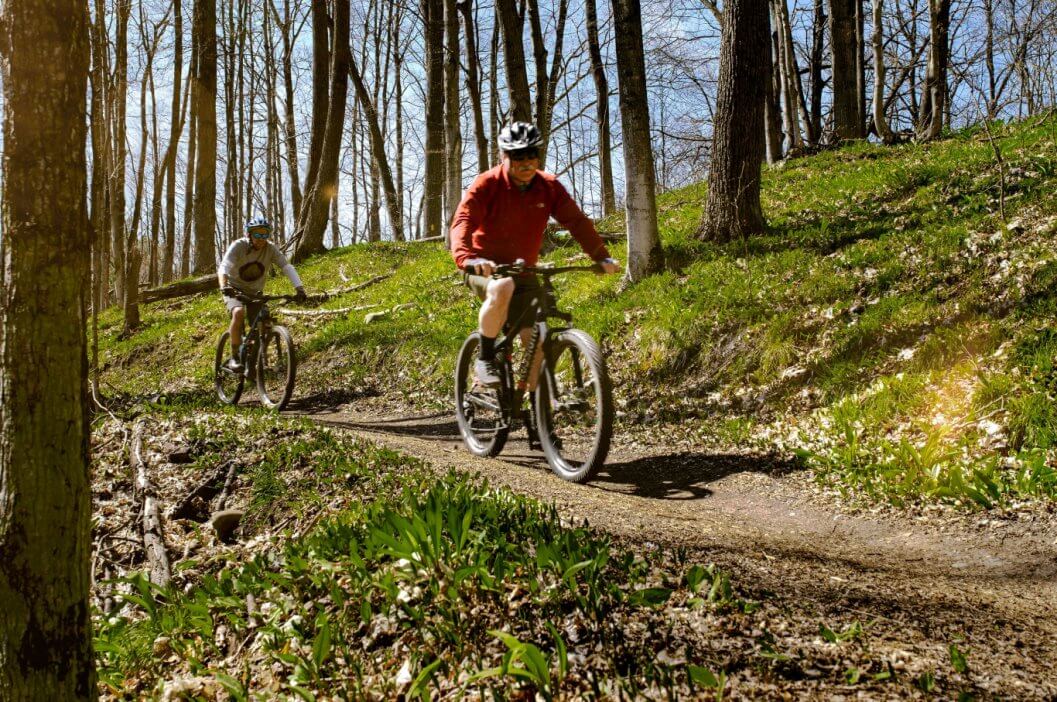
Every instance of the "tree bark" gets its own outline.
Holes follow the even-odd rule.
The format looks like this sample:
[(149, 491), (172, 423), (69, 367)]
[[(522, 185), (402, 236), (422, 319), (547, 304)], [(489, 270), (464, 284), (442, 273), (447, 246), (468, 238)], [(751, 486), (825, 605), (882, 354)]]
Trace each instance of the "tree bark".
[[(284, 106), (285, 110), (285, 127), (288, 171), (289, 175), (293, 212), (295, 219), (302, 208), (302, 196), (299, 178), (299, 173), (295, 117), (294, 112), (294, 93), (292, 75), (292, 28), (293, 20), (290, 13), (289, 0), (284, 0), (283, 7), (283, 20), (280, 26), (283, 45), (283, 77), (285, 96)], [(273, 13), (277, 14), (275, 10), (273, 5)]]
[(352, 79), (358, 100), (364, 112), (364, 118), (367, 124), (370, 141), (372, 157), (379, 172), (386, 201), (388, 215), (393, 232), (394, 240), (400, 241), (404, 239), (400, 198), (393, 180), (392, 171), (385, 153), (385, 146), (375, 106), (358, 70), (355, 60), (349, 60), (349, 74)]
[(485, 129), (481, 99), (480, 61), (478, 53), (477, 40), (477, 30), (472, 13), (472, 0), (460, 0), (457, 4), (457, 8), (462, 15), (466, 40), (466, 55), (467, 59), (466, 74), (466, 83), (470, 98), (470, 105), (474, 122), (474, 131), (478, 160), (478, 172), (483, 172), (489, 169), (489, 150), (487, 137)]
[(197, 107), (197, 157), (195, 173), (195, 201), (194, 216), (195, 244), (193, 272), (197, 274), (216, 271), (216, 181), (217, 147), (216, 105), (217, 71), (216, 0), (195, 0), (196, 33), (198, 49), (195, 96)]
[(769, 21), (766, 0), (728, 0), (725, 4), (713, 145), (709, 171), (707, 204), (699, 234), (702, 239), (720, 242), (762, 234), (766, 229), (760, 201), (760, 170), (764, 154), (763, 103), (768, 73), (766, 63), (757, 59), (770, 49)]
[(323, 241), (327, 220), (329, 201), (336, 191), (339, 155), (343, 135), (349, 73), (351, 60), (349, 40), (350, 28), (350, 13), (349, 0), (335, 0), (333, 44), (330, 50), (331, 57), (329, 103), (316, 177), (306, 191), (303, 203), (303, 221), (300, 228), (300, 238), (294, 256), (295, 261), (302, 261), (309, 256), (324, 251)]
[(950, 14), (950, 0), (929, 0), (930, 22), (930, 42), (926, 75), (920, 107), (918, 126), (918, 138), (925, 140), (939, 138), (943, 127), (947, 96), (947, 77), (949, 54), (949, 45), (948, 41)]
[[(767, 79), (764, 84), (765, 91), (764, 100), (764, 115), (765, 149), (767, 163), (774, 164), (781, 160), (783, 155), (784, 141), (782, 129), (782, 122), (783, 110), (779, 103), (781, 88), (776, 86), (782, 85), (784, 79), (782, 75), (781, 60), (773, 63)], [(780, 58), (781, 54), (779, 39), (777, 33), (773, 33), (770, 42), (773, 48), (773, 53), (768, 52), (768, 57)], [(776, 7), (775, 2), (770, 3), (773, 17)]]
[(885, 115), (884, 104), (885, 76), (886, 69), (884, 61), (883, 48), (883, 27), (882, 20), (883, 0), (872, 0), (872, 19), (874, 28), (872, 42), (874, 69), (874, 85), (872, 105), (872, 117), (875, 130), (879, 138), (886, 144), (891, 144), (895, 142), (895, 135), (892, 130)]
[(422, 13), (424, 20), (427, 86), (426, 113), (426, 133), (425, 146), (426, 152), (423, 217), (423, 236), (447, 235), (447, 228), (442, 225), (442, 205), (445, 181), (444, 134), (444, 7), (443, 0), (422, 0)]
[(824, 57), (824, 46), (825, 30), (828, 18), (825, 13), (825, 0), (815, 0), (812, 33), (812, 46), (809, 70), (811, 81), (811, 103), (810, 110), (811, 132), (813, 136), (812, 145), (817, 146), (822, 138), (822, 103), (824, 84), (822, 77)]
[(537, 0), (527, 0), (536, 69), (537, 73), (536, 80), (537, 85), (535, 122), (541, 133), (543, 144), (540, 150), (541, 164), (545, 163), (547, 150), (550, 139), (552, 118), (557, 86), (563, 70), (563, 43), (568, 7), (568, 0), (559, 0), (557, 16), (553, 36), (554, 55), (548, 73), (546, 43), (543, 36), (542, 23)]
[(463, 146), (461, 128), (459, 77), (460, 60), (459, 19), (455, 0), (444, 0), (444, 11), (446, 43), (444, 78), (445, 82), (445, 142), (446, 154), (445, 177), (445, 228), (449, 227), (461, 198), (462, 188), (462, 154)]
[(587, 39), (592, 75), (596, 91), (596, 113), (601, 199), (603, 217), (608, 217), (616, 211), (616, 203), (612, 167), (612, 156), (608, 82), (599, 42), (596, 0), (585, 0)]
[(859, 104), (858, 55), (860, 51), (855, 5), (862, 0), (830, 0), (830, 31), (831, 39), (833, 120), (834, 136), (837, 141), (860, 139), (864, 137), (861, 117), (862, 111)]
[(523, 37), (523, 19), (519, 13), (514, 0), (496, 0), (496, 12), (502, 29), (504, 61), (509, 99), (508, 121), (532, 122), (531, 97), (524, 54)]
[(87, 3), (82, 0), (6, 0), (0, 16), (0, 48), (4, 102), (3, 285), (0, 289), (0, 628), (0, 697), (12, 700), (96, 700), (97, 694), (92, 650), (89, 602), (90, 552), (89, 420), (86, 339), (91, 237), (87, 214), (86, 117), (89, 46)]
[(627, 174), (626, 214), (628, 247), (627, 281), (634, 282), (661, 268), (663, 256), (656, 217), (655, 177), (651, 138), (640, 6), (639, 0), (612, 0), (618, 65), (621, 118), (624, 130), (623, 151)]
[(125, 234), (126, 198), (125, 192), (127, 147), (126, 140), (127, 90), (128, 86), (127, 65), (128, 26), (132, 0), (118, 0), (115, 7), (116, 17), (115, 62), (114, 89), (110, 94), (111, 139), (110, 190), (110, 231), (113, 272), (117, 302), (125, 305), (127, 280), (126, 269), (127, 263)]
[[(312, 188), (317, 178), (322, 152), (322, 147), (327, 125), (327, 118), (330, 102), (329, 84), (331, 79), (330, 72), (330, 42), (328, 36), (327, 0), (312, 0), (311, 5), (312, 48), (312, 115), (309, 151), (305, 181), (305, 190)], [(302, 231), (311, 205), (302, 199), (302, 205), (297, 214), (298, 220), (298, 230)]]
[[(183, 51), (183, 28), (181, 0), (174, 0), (174, 40), (173, 91), (171, 107), (171, 127), (169, 143), (162, 168), (165, 180), (165, 194), (166, 212), (165, 235), (161, 267), (161, 283), (167, 283), (172, 280), (174, 271), (176, 229), (175, 205), (176, 199), (176, 154), (183, 127), (186, 102), (182, 102), (181, 92)], [(181, 115), (177, 121), (176, 114)]]

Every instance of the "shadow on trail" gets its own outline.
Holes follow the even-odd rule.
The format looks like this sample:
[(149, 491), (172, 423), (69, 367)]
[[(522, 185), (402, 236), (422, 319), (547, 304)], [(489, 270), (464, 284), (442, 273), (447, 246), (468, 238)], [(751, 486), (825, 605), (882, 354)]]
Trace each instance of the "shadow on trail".
[(344, 405), (354, 401), (367, 398), (376, 397), (380, 394), (375, 388), (352, 389), (335, 387), (305, 396), (295, 396), (288, 404), (286, 410), (293, 413), (304, 414), (310, 414), (330, 412), (337, 412)]
[(410, 416), (378, 418), (380, 419), (354, 421), (349, 419), (324, 419), (320, 421), (331, 426), (341, 428), (374, 432), (398, 436), (407, 436), (424, 439), (443, 441), (461, 441), (457, 422), (448, 410), (425, 415), (419, 414)]
[(709, 484), (738, 473), (754, 472), (774, 476), (778, 476), (805, 469), (800, 461), (774, 456), (757, 456), (723, 453), (684, 453), (642, 457), (626, 461), (612, 460), (603, 467), (590, 483), (600, 489), (654, 499), (677, 500), (694, 500), (708, 497), (714, 493)]

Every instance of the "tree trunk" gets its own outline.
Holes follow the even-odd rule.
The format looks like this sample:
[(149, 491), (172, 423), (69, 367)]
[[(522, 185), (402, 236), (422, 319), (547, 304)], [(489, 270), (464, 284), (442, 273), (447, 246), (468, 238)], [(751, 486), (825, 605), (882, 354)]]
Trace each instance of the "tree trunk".
[(605, 67), (602, 58), (598, 32), (596, 0), (585, 0), (587, 39), (593, 78), (596, 90), (596, 119), (598, 131), (599, 166), (602, 210), (603, 217), (608, 217), (616, 211), (616, 203), (612, 169), (610, 116), (609, 103), (609, 90)]
[(531, 97), (524, 54), (523, 37), (523, 19), (519, 14), (514, 0), (496, 0), (496, 12), (502, 29), (504, 60), (509, 98), (508, 121), (532, 122)]
[(91, 112), (89, 120), (91, 131), (92, 157), (92, 170), (90, 210), (92, 265), (92, 310), (93, 318), (92, 383), (93, 390), (98, 390), (98, 328), (96, 323), (99, 311), (103, 305), (108, 276), (103, 254), (107, 240), (109, 216), (108, 211), (107, 181), (109, 150), (107, 132), (106, 97), (108, 48), (105, 38), (105, 23), (103, 0), (95, 0), (96, 21), (91, 28)]
[(86, 339), (91, 237), (87, 214), (86, 132), (87, 74), (89, 63), (88, 4), (83, 0), (6, 0), (0, 16), (0, 46), (4, 103), (3, 282), (0, 292), (0, 566), (0, 697), (12, 700), (96, 700), (97, 693), (92, 650), (89, 599), (91, 540), (90, 536), (89, 427)]
[(92, 174), (92, 208), (91, 219), (93, 230), (93, 288), (99, 295), (93, 299), (93, 307), (99, 310), (108, 300), (110, 273), (110, 249), (109, 176), (111, 169), (110, 119), (109, 114), (111, 103), (108, 93), (109, 79), (109, 52), (106, 31), (105, 0), (95, 0), (95, 22), (92, 28), (92, 118), (91, 122), (93, 163)]
[(289, 0), (284, 0), (283, 6), (284, 10), (281, 32), (283, 45), (283, 76), (285, 96), (285, 125), (287, 156), (287, 164), (290, 182), (293, 215), (295, 220), (302, 207), (302, 195), (299, 180), (299, 174), (296, 129), (294, 110), (294, 92), (292, 76), (292, 28), (293, 20), (290, 13)]
[(833, 122), (835, 139), (839, 141), (859, 139), (863, 137), (860, 116), (862, 112), (859, 105), (859, 90), (857, 54), (861, 52), (857, 39), (858, 35), (855, 6), (861, 0), (830, 0), (830, 33), (831, 37)]
[[(194, 168), (197, 151), (197, 99), (195, 95), (197, 89), (193, 82), (190, 87), (191, 96), (190, 103), (191, 107), (185, 180), (183, 235), (181, 242), (180, 277), (184, 278), (190, 275), (190, 257), (193, 221), (194, 221)], [(192, 58), (190, 70), (192, 74), (196, 71), (197, 55), (197, 50), (192, 46)]]
[[(327, 116), (330, 104), (329, 84), (331, 80), (330, 71), (331, 58), (328, 31), (327, 0), (311, 0), (312, 38), (312, 115), (309, 151), (305, 181), (305, 191), (310, 190), (316, 182), (322, 154), (322, 147), (327, 125)], [(310, 209), (312, 205), (302, 199), (302, 205), (297, 214), (298, 220), (298, 231), (302, 232)]]
[(930, 20), (930, 42), (927, 69), (919, 115), (918, 138), (926, 140), (938, 138), (942, 131), (946, 108), (949, 47), (948, 41), (950, 12), (950, 0), (929, 0)]
[(490, 155), (490, 163), (498, 164), (500, 160), (498, 145), (498, 132), (500, 125), (498, 76), (498, 57), (500, 48), (499, 37), (499, 22), (493, 21), (493, 30), (490, 45), (489, 99)]
[[(765, 81), (764, 111), (765, 150), (767, 163), (772, 164), (779, 162), (782, 158), (784, 142), (782, 128), (782, 118), (783, 112), (779, 103), (781, 91), (776, 85), (781, 85), (783, 80), (780, 60), (773, 64), (768, 77)], [(769, 56), (781, 58), (780, 43), (776, 32), (770, 37), (774, 53), (767, 52)], [(772, 16), (775, 10), (775, 3), (771, 2)]]
[(626, 280), (634, 282), (661, 268), (663, 255), (659, 236), (656, 213), (654, 164), (652, 150), (640, 7), (639, 0), (612, 0), (618, 65), (620, 106), (624, 133), (623, 148), (627, 181), (626, 209), (628, 256)]
[(199, 274), (216, 271), (216, 181), (217, 147), (216, 104), (217, 72), (216, 0), (195, 0), (195, 26), (198, 48), (195, 99), (197, 104), (197, 159), (195, 173), (195, 199), (194, 226), (195, 232), (194, 273)]
[(886, 69), (883, 54), (883, 27), (882, 20), (883, 0), (872, 0), (872, 17), (874, 30), (872, 40), (874, 71), (874, 87), (872, 105), (872, 117), (875, 130), (879, 138), (886, 144), (892, 144), (895, 140), (895, 136), (889, 125), (884, 108), (885, 73)]
[(758, 57), (769, 51), (769, 18), (765, 0), (728, 0), (725, 4), (713, 145), (709, 171), (707, 204), (699, 234), (702, 239), (719, 242), (763, 234), (765, 225), (760, 199), (760, 170), (764, 154), (763, 107), (768, 68)]
[(487, 136), (485, 130), (481, 97), (480, 63), (477, 45), (477, 30), (472, 13), (472, 0), (460, 0), (457, 4), (457, 8), (462, 14), (466, 39), (467, 76), (466, 83), (470, 98), (470, 105), (474, 122), (474, 130), (478, 161), (478, 172), (483, 172), (489, 169), (489, 150)]
[(814, 138), (811, 145), (816, 146), (822, 141), (822, 103), (824, 84), (822, 77), (824, 57), (824, 48), (825, 30), (828, 18), (825, 13), (825, 0), (815, 0), (814, 9), (811, 57), (809, 71), (811, 79), (811, 105), (810, 110), (811, 132)]
[(445, 230), (449, 226), (461, 198), (462, 188), (462, 153), (463, 147), (461, 130), (459, 77), (460, 57), (459, 26), (456, 0), (444, 0), (446, 46), (444, 78), (445, 82), (445, 139), (446, 155), (445, 178)]
[[(785, 0), (777, 0), (772, 5), (774, 12), (774, 30), (778, 37), (779, 52), (777, 53), (781, 88), (783, 96), (783, 109), (786, 115), (786, 131), (789, 136), (791, 150), (797, 151), (803, 149), (804, 141), (800, 126), (800, 111), (804, 110), (804, 122), (810, 128), (799, 70), (787, 7)], [(811, 141), (810, 134), (807, 141)]]
[(385, 151), (384, 139), (381, 130), (376, 109), (353, 59), (349, 61), (349, 74), (352, 79), (358, 100), (363, 110), (369, 134), (372, 157), (380, 175), (387, 205), (387, 212), (393, 232), (394, 240), (399, 241), (404, 240), (401, 205), (396, 186), (393, 181), (392, 172)]
[[(174, 270), (176, 229), (175, 196), (176, 155), (183, 126), (186, 101), (181, 105), (181, 91), (183, 52), (182, 12), (181, 0), (174, 0), (174, 70), (170, 139), (163, 166), (165, 181), (166, 214), (165, 237), (163, 248), (161, 279), (163, 284), (172, 281)], [(180, 119), (175, 118), (179, 112)]]
[[(396, 156), (396, 198), (397, 208), (402, 218), (404, 213), (403, 201), (404, 191), (404, 139), (402, 94), (403, 90), (403, 59), (404, 49), (399, 43), (399, 36), (402, 13), (402, 7), (398, 6), (398, 11), (394, 17), (389, 39), (394, 45), (395, 120)], [(402, 220), (394, 225), (393, 231), (394, 241), (404, 241), (407, 222)]]
[(350, 13), (349, 0), (335, 0), (333, 44), (330, 50), (331, 57), (329, 101), (324, 134), (315, 179), (306, 191), (303, 202), (303, 220), (300, 227), (300, 237), (294, 257), (296, 261), (302, 261), (309, 256), (324, 251), (323, 241), (327, 220), (329, 201), (336, 191), (340, 149), (343, 135), (349, 73), (351, 60), (349, 40), (350, 26)]
[(112, 160), (110, 168), (110, 230), (113, 273), (118, 304), (124, 305), (126, 297), (126, 280), (125, 217), (126, 197), (125, 193), (127, 148), (126, 139), (127, 89), (128, 85), (127, 68), (128, 23), (131, 10), (131, 0), (116, 0), (116, 25), (114, 90), (111, 94), (111, 154)]
[(428, 237), (442, 235), (447, 236), (447, 228), (442, 225), (442, 204), (445, 180), (444, 137), (444, 26), (443, 22), (444, 8), (443, 0), (422, 0), (422, 13), (424, 21), (427, 87), (426, 112), (425, 116), (426, 128), (425, 148), (426, 152), (423, 218), (423, 236)]
[(541, 165), (545, 163), (547, 150), (550, 138), (552, 116), (557, 84), (561, 76), (562, 68), (564, 29), (567, 16), (568, 0), (559, 0), (558, 13), (553, 34), (554, 55), (549, 72), (547, 66), (547, 51), (542, 29), (542, 21), (537, 0), (527, 0), (527, 8), (529, 16), (536, 74), (536, 102), (535, 123), (539, 130), (543, 139), (543, 145), (540, 150)]

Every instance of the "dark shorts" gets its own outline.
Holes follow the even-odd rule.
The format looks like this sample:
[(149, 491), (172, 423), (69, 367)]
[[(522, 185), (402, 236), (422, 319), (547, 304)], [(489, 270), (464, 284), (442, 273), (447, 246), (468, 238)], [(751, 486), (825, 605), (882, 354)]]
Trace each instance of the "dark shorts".
[(227, 309), (231, 314), (237, 307), (245, 307), (246, 311), (245, 324), (252, 324), (261, 307), (262, 303), (245, 303), (233, 297), (225, 295), (223, 297)]
[[(515, 331), (531, 327), (535, 321), (535, 311), (538, 305), (538, 300), (542, 291), (537, 276), (527, 276), (515, 277), (515, 291), (509, 306), (506, 328)], [(464, 282), (481, 300), (485, 300), (488, 284), (492, 279), (488, 277), (464, 273)]]

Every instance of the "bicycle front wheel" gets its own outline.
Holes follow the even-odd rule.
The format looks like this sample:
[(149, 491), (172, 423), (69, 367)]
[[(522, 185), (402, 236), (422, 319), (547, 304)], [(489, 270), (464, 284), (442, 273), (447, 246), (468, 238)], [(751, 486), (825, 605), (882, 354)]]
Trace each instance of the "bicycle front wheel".
[(583, 482), (591, 478), (604, 463), (608, 453), (612, 434), (614, 413), (611, 386), (603, 356), (597, 343), (586, 333), (573, 329), (559, 332), (549, 339), (545, 350), (543, 371), (534, 397), (540, 443), (552, 470), (563, 479), (575, 482)]
[(214, 384), (218, 398), (224, 403), (234, 405), (238, 403), (244, 388), (244, 376), (242, 371), (236, 372), (226, 367), (226, 362), (231, 353), (230, 346), (230, 332), (226, 331), (221, 334), (216, 346), (214, 365)]
[(262, 404), (269, 408), (279, 411), (285, 408), (292, 395), (295, 382), (296, 366), (296, 355), (291, 335), (285, 327), (274, 326), (263, 336), (258, 350), (256, 382)]
[(509, 434), (509, 422), (502, 405), (502, 388), (486, 388), (477, 382), (473, 367), (478, 355), (480, 340), (479, 333), (473, 333), (465, 340), (457, 358), (455, 377), (455, 393), (456, 419), (464, 442), (470, 452), (477, 456), (490, 457), (498, 455), (504, 446)]

